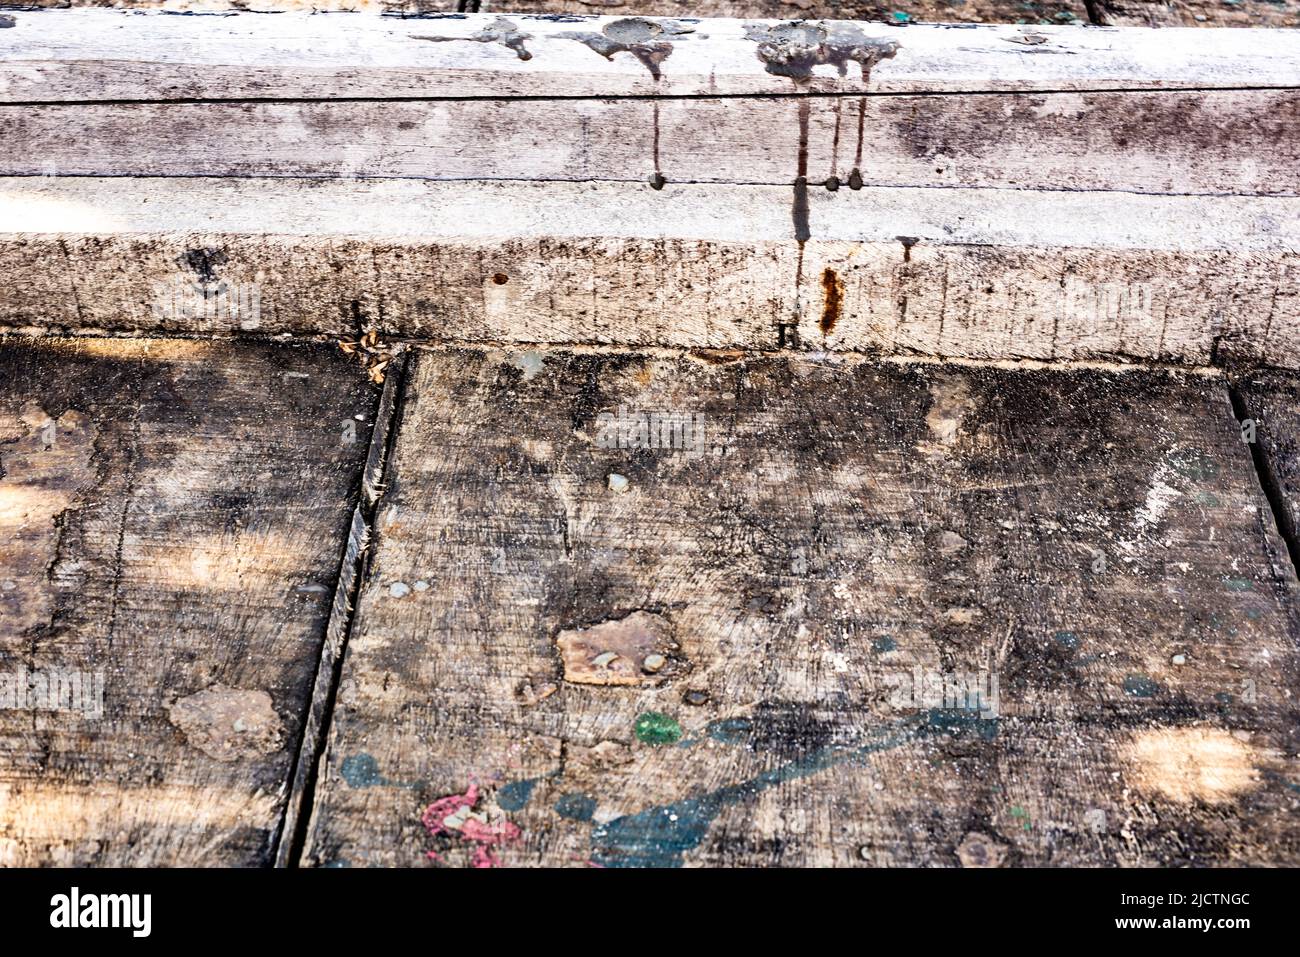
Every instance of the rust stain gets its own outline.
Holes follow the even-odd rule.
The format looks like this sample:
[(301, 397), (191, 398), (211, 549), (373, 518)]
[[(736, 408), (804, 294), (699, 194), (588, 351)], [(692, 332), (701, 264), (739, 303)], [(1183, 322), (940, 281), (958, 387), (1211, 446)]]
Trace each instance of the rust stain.
[(833, 331), (841, 316), (844, 289), (843, 281), (833, 269), (828, 267), (822, 273), (823, 299), (823, 308), (820, 325), (823, 335), (828, 335)]

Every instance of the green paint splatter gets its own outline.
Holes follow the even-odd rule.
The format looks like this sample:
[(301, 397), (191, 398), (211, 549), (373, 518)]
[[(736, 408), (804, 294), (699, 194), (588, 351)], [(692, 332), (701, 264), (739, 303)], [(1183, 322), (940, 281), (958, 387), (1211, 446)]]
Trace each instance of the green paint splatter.
[(1193, 481), (1207, 481), (1216, 477), (1219, 473), (1219, 466), (1211, 457), (1198, 450), (1179, 450), (1169, 454), (1167, 459), (1170, 466), (1181, 476)]
[(1014, 818), (1019, 819), (1023, 819), (1023, 830), (1032, 830), (1032, 823), (1029, 819), (1029, 812), (1018, 806), (1013, 806), (1010, 810), (1010, 815)]
[(673, 717), (657, 712), (645, 712), (637, 718), (634, 727), (634, 732), (638, 740), (645, 744), (656, 745), (665, 745), (674, 743), (682, 737), (682, 730), (680, 725)]
[(895, 22), (904, 23), (909, 22), (912, 18), (909, 13), (901, 11), (892, 11), (892, 18)]
[(1225, 576), (1223, 580), (1225, 586), (1228, 590), (1237, 592), (1253, 590), (1254, 585), (1250, 579)]
[(875, 639), (872, 646), (874, 651), (878, 653), (884, 653), (896, 650), (897, 645), (894, 639), (890, 636), (885, 635)]

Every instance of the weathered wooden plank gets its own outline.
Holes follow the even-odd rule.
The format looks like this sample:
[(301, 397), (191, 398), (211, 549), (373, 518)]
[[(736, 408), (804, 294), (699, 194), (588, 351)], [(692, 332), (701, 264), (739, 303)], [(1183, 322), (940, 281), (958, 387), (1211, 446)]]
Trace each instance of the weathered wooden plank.
[(82, 9), (13, 14), (14, 27), (3, 32), (5, 58), (0, 61), (0, 101), (57, 102), (104, 100), (463, 97), (770, 94), (883, 92), (888, 93), (1158, 89), (1292, 88), (1300, 85), (1300, 32), (1206, 34), (1197, 30), (1148, 31), (1044, 26), (890, 26), (860, 23), (711, 20), (696, 23), (640, 18), (541, 18), (476, 15), (420, 20), (340, 14), (191, 17)]
[(1016, 94), (981, 96), (624, 99), (602, 100), (263, 103), (0, 106), (0, 136), (10, 147), (0, 158), (0, 175), (335, 176), (648, 182), (658, 177), (674, 182), (790, 184), (801, 174), (815, 183), (915, 186), (976, 186), (1184, 193), (1300, 194), (1300, 169), (1293, 144), (1300, 140), (1300, 91), (1263, 91)]
[[(0, 797), (0, 864), (113, 866), (252, 865), (270, 861), (360, 476), (374, 402), (360, 372), (332, 348), (165, 340), (33, 340), (11, 337), (0, 343)], [(24, 668), (33, 689), (58, 674), (76, 674), (103, 691), (95, 706), (46, 710), (47, 698), (16, 698)]]
[(1094, 0), (1100, 22), (1106, 25), (1140, 27), (1242, 27), (1293, 28), (1300, 27), (1300, 4), (1292, 0)]
[[(615, 12), (645, 16), (788, 19), (880, 20), (893, 23), (926, 22), (1028, 23), (1055, 24), (1088, 21), (1085, 4), (1077, 0), (1052, 0), (1048, 2), (1020, 2), (1016, 0), (903, 0), (896, 4), (856, 0), (643, 0), (630, 4), (624, 0), (486, 0), (477, 4), (477, 10), (509, 14), (586, 15)], [(125, 8), (208, 11), (227, 10), (280, 12), (304, 9), (301, 0), (30, 0), (20, 6), (51, 8), (94, 6)], [(457, 11), (455, 0), (312, 0), (310, 7), (316, 11), (339, 10), (415, 15)]]
[[(28, 177), (0, 181), (0, 268), (9, 283), (0, 304), (0, 326), (170, 331), (349, 334), (362, 320), (400, 338), (772, 349), (779, 346), (972, 358), (1128, 358), (1208, 363), (1219, 340), (1231, 339), (1240, 356), (1286, 367), (1300, 366), (1297, 253), (1300, 249), (1300, 200), (1286, 197), (1187, 197), (1062, 191), (864, 188), (859, 190), (762, 186), (482, 183)], [(261, 312), (179, 310), (166, 298), (174, 291), (215, 282), (259, 291)]]
[[(421, 354), (406, 391), (403, 423), (376, 522), (377, 546), (354, 624), (305, 861), (319, 865), (467, 864), (546, 865), (1176, 865), (1297, 863), (1297, 582), (1219, 378), (1138, 373), (1019, 371), (819, 359), (451, 349)], [(923, 684), (970, 672), (986, 696), (944, 703), (909, 693), (918, 670)], [(637, 432), (638, 414), (678, 414), (677, 431)]]

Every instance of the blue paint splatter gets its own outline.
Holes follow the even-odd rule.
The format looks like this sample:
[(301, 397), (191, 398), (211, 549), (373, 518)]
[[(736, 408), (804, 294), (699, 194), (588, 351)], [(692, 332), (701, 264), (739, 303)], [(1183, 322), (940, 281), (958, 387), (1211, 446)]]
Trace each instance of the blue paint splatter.
[(499, 807), (503, 810), (509, 812), (517, 812), (526, 806), (539, 779), (534, 778), (521, 780), (509, 783), (501, 787), (496, 794), (496, 800)]
[(1160, 685), (1154, 680), (1147, 676), (1139, 674), (1130, 674), (1124, 679), (1123, 688), (1125, 693), (1132, 696), (1142, 698), (1152, 698), (1160, 691)]
[(714, 818), (726, 807), (753, 798), (764, 791), (785, 782), (809, 776), (838, 765), (854, 763), (874, 753), (889, 750), (931, 733), (959, 734), (974, 730), (983, 738), (996, 736), (998, 721), (981, 719), (976, 712), (930, 711), (896, 722), (868, 734), (860, 744), (826, 746), (750, 779), (700, 795), (614, 819), (593, 829), (592, 862), (607, 867), (645, 867), (668, 868), (681, 866), (683, 854), (700, 846)]
[(709, 723), (705, 730), (706, 735), (710, 738), (721, 743), (734, 744), (742, 743), (747, 740), (752, 731), (752, 722), (749, 718), (726, 718), (715, 720)]
[(343, 761), (340, 768), (340, 774), (349, 787), (360, 788), (383, 785), (387, 783), (379, 772), (377, 762), (372, 755), (364, 753), (347, 757)]
[(592, 797), (579, 793), (570, 793), (562, 796), (556, 801), (555, 810), (560, 816), (577, 821), (590, 821), (594, 815), (597, 807), (597, 801)]

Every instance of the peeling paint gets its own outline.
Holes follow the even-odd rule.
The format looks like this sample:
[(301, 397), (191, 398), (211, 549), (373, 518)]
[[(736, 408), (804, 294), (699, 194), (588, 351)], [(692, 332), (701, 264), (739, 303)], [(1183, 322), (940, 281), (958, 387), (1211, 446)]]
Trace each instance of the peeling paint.
[(634, 17), (616, 20), (604, 25), (600, 33), (570, 33), (563, 36), (582, 43), (610, 61), (617, 52), (628, 52), (644, 65), (655, 80), (660, 79), (662, 65), (674, 50), (672, 40), (694, 32), (694, 28), (675, 20)]
[(671, 623), (662, 616), (643, 611), (637, 611), (621, 619), (603, 622), (588, 628), (561, 631), (555, 641), (564, 664), (564, 680), (572, 683), (621, 686), (656, 684), (681, 672), (682, 666)]
[(494, 21), (481, 29), (475, 34), (465, 37), (451, 37), (420, 35), (409, 35), (413, 39), (435, 42), (467, 41), (472, 42), (497, 43), (515, 52), (518, 59), (525, 61), (532, 59), (532, 54), (525, 48), (525, 41), (532, 39), (532, 35), (520, 32), (511, 21), (504, 17), (497, 17)]
[(178, 700), (168, 708), (170, 722), (183, 732), (189, 744), (216, 760), (229, 762), (275, 751), (280, 747), (283, 736), (283, 727), (269, 694), (260, 690), (232, 689), (216, 683), (208, 689)]
[(859, 63), (864, 83), (869, 77), (871, 68), (881, 60), (894, 57), (901, 44), (892, 38), (868, 37), (859, 26), (850, 24), (801, 21), (774, 24), (749, 22), (744, 25), (746, 38), (757, 43), (757, 55), (769, 73), (790, 78), (797, 81), (812, 78), (814, 67), (822, 65), (834, 65), (841, 77), (846, 76), (848, 62)]
[[(447, 795), (432, 802), (421, 815), (421, 822), (431, 837), (451, 836), (473, 844), (471, 866), (475, 868), (489, 868), (501, 865), (495, 849), (515, 843), (520, 839), (522, 833), (519, 827), (505, 818), (501, 807), (481, 796), (477, 784), (471, 783), (464, 794)], [(429, 850), (426, 855), (430, 860), (441, 861), (441, 855), (435, 850)]]

